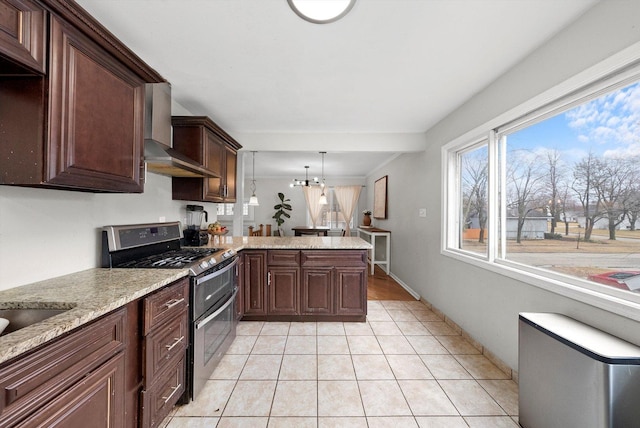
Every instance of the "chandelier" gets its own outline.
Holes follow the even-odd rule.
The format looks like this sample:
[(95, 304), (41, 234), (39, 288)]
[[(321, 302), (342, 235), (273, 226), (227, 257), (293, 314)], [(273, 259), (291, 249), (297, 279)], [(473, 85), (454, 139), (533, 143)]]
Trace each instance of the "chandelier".
[(309, 166), (305, 166), (305, 179), (303, 180), (294, 179), (290, 186), (292, 188), (296, 186), (301, 186), (305, 187), (314, 186), (320, 186), (321, 184), (318, 178), (319, 177), (314, 177), (314, 178), (310, 180), (308, 174), (308, 172)]

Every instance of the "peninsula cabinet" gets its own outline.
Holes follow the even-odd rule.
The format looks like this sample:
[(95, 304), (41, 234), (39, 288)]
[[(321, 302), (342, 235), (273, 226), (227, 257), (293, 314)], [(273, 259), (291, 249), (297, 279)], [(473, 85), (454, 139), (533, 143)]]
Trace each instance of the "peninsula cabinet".
[(173, 116), (172, 120), (173, 132), (173, 148), (179, 152), (198, 162), (212, 173), (212, 177), (199, 178), (191, 177), (173, 177), (172, 182), (173, 199), (209, 202), (236, 202), (237, 152), (242, 146), (207, 116)]
[(299, 308), (299, 301), (300, 251), (294, 250), (269, 250), (267, 254), (267, 287), (268, 309), (267, 313), (270, 315), (297, 315), (300, 313)]
[(121, 309), (79, 329), (60, 339), (48, 343), (35, 350), (0, 367), (0, 387), (3, 393), (0, 398), (0, 427), (33, 427), (50, 426), (85, 427), (90, 420), (98, 427), (125, 427), (125, 373), (126, 321), (127, 313), (125, 309)]
[(367, 262), (367, 254), (365, 250), (244, 250), (245, 263), (243, 279), (243, 285), (245, 297), (243, 319), (247, 320), (330, 321), (364, 321), (367, 313)]
[(263, 250), (249, 250), (243, 252), (244, 263), (241, 287), (243, 288), (244, 304), (243, 317), (255, 315), (262, 316), (267, 314), (266, 285), (266, 261), (267, 251)]
[[(28, 0), (0, 0), (0, 30), (6, 22), (22, 34), (15, 36), (16, 42), (0, 31), (0, 92), (0, 164), (0, 184), (102, 192), (143, 192), (144, 176), (143, 150), (145, 82), (159, 82), (164, 80), (147, 66), (74, 2), (59, 0), (44, 0), (38, 3)], [(9, 61), (24, 66), (22, 72), (4, 68)], [(35, 64), (30, 63), (26, 52), (33, 57)], [(40, 63), (47, 66), (38, 68)]]

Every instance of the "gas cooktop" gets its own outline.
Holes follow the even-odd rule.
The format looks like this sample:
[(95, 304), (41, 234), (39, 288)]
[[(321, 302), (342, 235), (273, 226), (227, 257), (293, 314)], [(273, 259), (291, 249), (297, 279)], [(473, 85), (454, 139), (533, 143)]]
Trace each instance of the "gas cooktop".
[(207, 248), (181, 247), (182, 229), (179, 222), (109, 226), (103, 227), (102, 258), (102, 267), (117, 268), (133, 268), (174, 269), (189, 268), (191, 276), (197, 276), (206, 271), (224, 266), (223, 261), (233, 258), (235, 251), (216, 248)]

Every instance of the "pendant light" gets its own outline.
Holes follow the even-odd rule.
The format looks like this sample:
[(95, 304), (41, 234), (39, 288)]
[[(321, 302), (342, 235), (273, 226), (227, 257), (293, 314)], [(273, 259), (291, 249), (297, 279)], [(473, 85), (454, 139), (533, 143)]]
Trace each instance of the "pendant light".
[(291, 188), (298, 186), (306, 187), (313, 186), (317, 186), (321, 185), (317, 177), (314, 177), (311, 181), (309, 178), (308, 174), (309, 166), (307, 165), (308, 166), (304, 166), (305, 170), (305, 179), (303, 180), (293, 179), (293, 181), (290, 185)]
[(248, 206), (259, 206), (258, 198), (257, 197), (255, 193), (256, 192), (255, 175), (255, 151), (252, 151), (252, 158), (253, 163), (252, 168), (252, 179), (251, 188), (252, 194), (249, 200)]
[(327, 152), (320, 152), (320, 153), (322, 157), (322, 182), (321, 184), (322, 192), (318, 203), (321, 205), (327, 205), (328, 203), (327, 198), (325, 194), (326, 184), (325, 185), (324, 168), (324, 156)]

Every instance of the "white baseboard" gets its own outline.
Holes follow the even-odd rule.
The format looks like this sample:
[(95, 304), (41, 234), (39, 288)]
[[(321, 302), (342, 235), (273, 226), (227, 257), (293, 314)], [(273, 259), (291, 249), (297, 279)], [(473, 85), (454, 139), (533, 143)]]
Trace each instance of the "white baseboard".
[(403, 288), (417, 300), (420, 300), (421, 296), (415, 291), (402, 281), (396, 276), (392, 273), (390, 271), (389, 276), (393, 279)]

